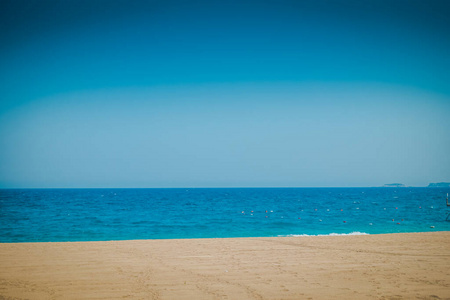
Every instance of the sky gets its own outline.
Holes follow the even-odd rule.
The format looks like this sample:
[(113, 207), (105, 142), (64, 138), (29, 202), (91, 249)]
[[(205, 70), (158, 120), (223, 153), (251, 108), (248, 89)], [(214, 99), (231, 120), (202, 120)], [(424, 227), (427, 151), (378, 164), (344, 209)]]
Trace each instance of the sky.
[(403, 183), (409, 186), (425, 186), (432, 182), (450, 181), (450, 10), (450, 1), (329, 0), (325, 1), (171, 1), (96, 1), (0, 0), (0, 188), (265, 187), (353, 187), (380, 186), (387, 183)]

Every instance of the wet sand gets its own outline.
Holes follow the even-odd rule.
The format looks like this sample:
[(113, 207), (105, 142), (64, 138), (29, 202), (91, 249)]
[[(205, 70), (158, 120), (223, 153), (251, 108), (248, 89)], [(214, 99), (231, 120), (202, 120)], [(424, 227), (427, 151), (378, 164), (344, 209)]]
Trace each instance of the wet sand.
[(114, 241), (108, 242), (0, 244), (0, 299), (450, 299), (450, 232), (435, 232), (383, 235), (303, 237), (251, 238), (171, 240)]

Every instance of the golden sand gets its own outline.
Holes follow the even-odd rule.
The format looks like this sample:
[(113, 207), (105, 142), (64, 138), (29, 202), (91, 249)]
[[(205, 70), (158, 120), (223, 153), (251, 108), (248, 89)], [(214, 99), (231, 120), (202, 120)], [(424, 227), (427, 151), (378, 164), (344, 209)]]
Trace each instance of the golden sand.
[(354, 236), (296, 237), (169, 240), (149, 240), (100, 242), (0, 244), (0, 299), (450, 299), (450, 232), (420, 233)]

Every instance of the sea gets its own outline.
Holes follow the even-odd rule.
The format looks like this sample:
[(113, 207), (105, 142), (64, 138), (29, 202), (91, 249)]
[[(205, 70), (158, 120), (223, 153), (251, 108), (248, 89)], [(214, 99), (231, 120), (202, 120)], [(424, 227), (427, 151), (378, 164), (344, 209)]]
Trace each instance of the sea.
[(57, 242), (161, 239), (302, 236), (333, 235), (356, 235), (413, 232), (450, 231), (450, 208), (445, 204), (450, 188), (403, 188), (191, 188), (149, 189), (0, 189), (0, 243), (21, 242)]

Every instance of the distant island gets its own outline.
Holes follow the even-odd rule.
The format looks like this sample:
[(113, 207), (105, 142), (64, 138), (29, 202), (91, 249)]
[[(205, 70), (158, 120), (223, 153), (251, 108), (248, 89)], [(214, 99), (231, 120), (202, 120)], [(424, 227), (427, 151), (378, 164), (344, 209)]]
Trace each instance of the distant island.
[(401, 183), (393, 183), (389, 184), (384, 184), (383, 187), (405, 187), (405, 185)]
[(430, 187), (450, 187), (450, 182), (441, 182), (437, 183), (431, 183), (427, 186)]

